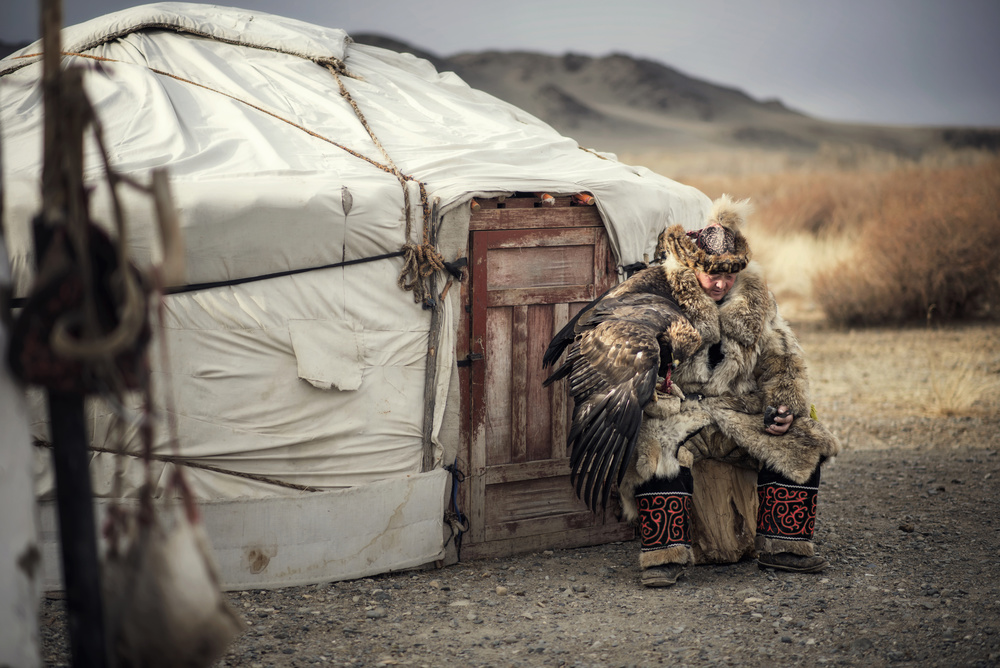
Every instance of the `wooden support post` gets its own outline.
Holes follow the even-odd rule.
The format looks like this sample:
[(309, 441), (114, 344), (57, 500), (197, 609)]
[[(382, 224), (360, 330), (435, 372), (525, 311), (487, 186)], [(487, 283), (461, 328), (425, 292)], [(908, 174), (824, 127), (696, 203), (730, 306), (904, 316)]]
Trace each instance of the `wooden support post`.
[[(85, 394), (48, 391), (47, 396), (59, 517), (61, 552), (72, 666), (107, 666), (107, 657), (93, 501), (89, 464), (90, 459), (84, 415)], [(86, 239), (87, 206), (83, 183), (83, 132), (87, 122), (81, 75), (78, 71), (69, 76), (61, 70), (61, 28), (62, 14), (60, 0), (42, 0), (44, 127), (44, 162), (43, 166), (41, 231), (36, 236), (36, 257), (43, 258), (45, 249), (37, 241), (51, 238), (51, 230), (60, 225), (70, 225), (80, 239)], [(84, 256), (77, 259), (85, 269), (89, 258)]]
[(84, 414), (84, 394), (50, 392), (48, 396), (49, 419), (51, 424), (63, 575), (66, 598), (68, 628), (73, 666), (107, 666), (99, 563), (97, 553), (94, 510), (89, 466), (90, 454), (86, 436)]
[[(436, 388), (438, 349), (440, 340), (441, 316), (442, 304), (436, 288), (436, 271), (428, 277), (428, 291), (431, 302), (431, 316), (429, 329), (425, 373), (425, 387), (422, 444), (422, 465), (421, 470), (425, 472), (433, 469), (434, 461), (433, 427), (436, 402)], [(436, 249), (440, 210), (440, 198), (433, 199), (429, 224), (428, 243)]]

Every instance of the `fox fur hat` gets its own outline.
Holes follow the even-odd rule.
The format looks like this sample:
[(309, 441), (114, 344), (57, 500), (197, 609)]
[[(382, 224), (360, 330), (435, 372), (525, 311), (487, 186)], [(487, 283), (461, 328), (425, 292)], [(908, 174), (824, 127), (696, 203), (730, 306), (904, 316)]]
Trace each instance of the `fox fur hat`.
[(728, 195), (724, 194), (714, 201), (707, 225), (699, 230), (686, 232), (679, 226), (673, 226), (662, 233), (658, 242), (657, 259), (664, 259), (671, 255), (690, 269), (708, 274), (737, 273), (746, 267), (750, 259), (749, 244), (740, 229), (753, 210), (750, 200), (734, 200)]

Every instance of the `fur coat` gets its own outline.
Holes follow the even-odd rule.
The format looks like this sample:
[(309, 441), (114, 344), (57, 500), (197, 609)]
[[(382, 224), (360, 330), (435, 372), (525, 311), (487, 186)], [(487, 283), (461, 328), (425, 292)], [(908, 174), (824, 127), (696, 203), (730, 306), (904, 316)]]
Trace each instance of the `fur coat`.
[[(700, 287), (694, 269), (683, 262), (683, 248), (671, 253), (671, 245), (684, 244), (684, 229), (675, 225), (665, 234), (666, 256), (662, 268), (674, 298), (702, 338), (702, 344), (693, 357), (678, 367), (672, 380), (683, 393), (704, 395), (702, 400), (681, 400), (675, 395), (661, 395), (647, 406), (636, 453), (620, 487), (624, 516), (631, 521), (637, 519), (634, 490), (655, 475), (673, 477), (679, 470), (678, 450), (683, 446), (682, 458), (696, 461), (703, 458), (721, 459), (758, 470), (764, 464), (800, 484), (809, 478), (823, 458), (837, 455), (840, 446), (832, 433), (812, 416), (804, 354), (790, 328), (780, 314), (759, 267), (754, 261), (738, 274), (732, 289), (723, 301), (717, 304)], [(795, 417), (789, 431), (779, 437), (764, 432), (763, 411), (768, 406), (788, 405)], [(722, 359), (713, 365), (710, 359), (711, 349), (721, 344)]]

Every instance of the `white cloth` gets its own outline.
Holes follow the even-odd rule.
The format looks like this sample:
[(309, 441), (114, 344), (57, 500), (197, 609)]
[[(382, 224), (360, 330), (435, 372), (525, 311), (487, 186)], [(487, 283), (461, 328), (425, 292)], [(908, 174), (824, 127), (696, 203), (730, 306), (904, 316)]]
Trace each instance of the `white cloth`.
[[(670, 223), (695, 228), (704, 221), (711, 203), (704, 194), (654, 173), (584, 149), (535, 118), (410, 55), (352, 43), (344, 32), (256, 12), (188, 3), (162, 3), (132, 8), (63, 30), (63, 50), (108, 60), (66, 56), (66, 65), (86, 67), (85, 88), (100, 120), (113, 168), (144, 182), (154, 167), (167, 167), (185, 239), (189, 283), (239, 279), (394, 253), (405, 243), (406, 220), (402, 187), (324, 63), (342, 63), (344, 85), (388, 155), (403, 174), (422, 183), (444, 212), (466, 204), (473, 193), (547, 192), (565, 194), (587, 191), (595, 196), (620, 263), (630, 264), (651, 255), (657, 235)], [(395, 284), (403, 260), (397, 258), (167, 297), (167, 339), (171, 369), (157, 369), (155, 380), (175, 393), (183, 457), (222, 468), (323, 487), (347, 486), (420, 470), (424, 369), (430, 316)], [(39, 209), (42, 139), (41, 65), (37, 43), (0, 61), (0, 129), (4, 152), (5, 221), (16, 296), (27, 294), (34, 271), (29, 222)], [(123, 188), (131, 256), (142, 266), (160, 254), (151, 203), (144, 195)], [(458, 321), (448, 301), (440, 345), (435, 434), (439, 428), (451, 375)], [(87, 139), (85, 180), (94, 187), (93, 218), (110, 227), (110, 202), (94, 142)], [(259, 483), (200, 471), (200, 493), (227, 497), (271, 492)], [(412, 240), (419, 242), (423, 231), (418, 191), (413, 186)], [(110, 412), (94, 407), (95, 439), (105, 434)], [(171, 454), (165, 434), (160, 434), (157, 453)]]

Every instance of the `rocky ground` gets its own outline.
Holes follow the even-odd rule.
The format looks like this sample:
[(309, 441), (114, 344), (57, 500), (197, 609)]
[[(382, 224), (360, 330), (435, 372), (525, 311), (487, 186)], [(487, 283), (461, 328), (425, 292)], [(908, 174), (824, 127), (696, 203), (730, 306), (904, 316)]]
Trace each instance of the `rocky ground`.
[[(676, 586), (654, 591), (640, 586), (637, 541), (538, 553), (303, 587), (227, 594), (249, 626), (217, 666), (582, 666), (713, 665), (1000, 666), (1000, 515), (995, 504), (1000, 488), (1000, 414), (995, 379), (999, 370), (996, 328), (975, 328), (958, 332), (959, 348), (976, 352), (975, 370), (983, 391), (956, 415), (943, 414), (923, 394), (882, 388), (882, 375), (894, 373), (908, 384), (922, 345), (939, 347), (941, 340), (918, 333), (906, 334), (803, 332), (803, 343), (812, 359), (817, 398), (846, 446), (845, 452), (824, 470), (816, 535), (818, 550), (832, 562), (822, 574), (798, 575), (759, 569), (755, 562), (690, 567)], [(62, 600), (55, 595), (42, 603), (43, 658), (48, 665), (69, 665)]]

